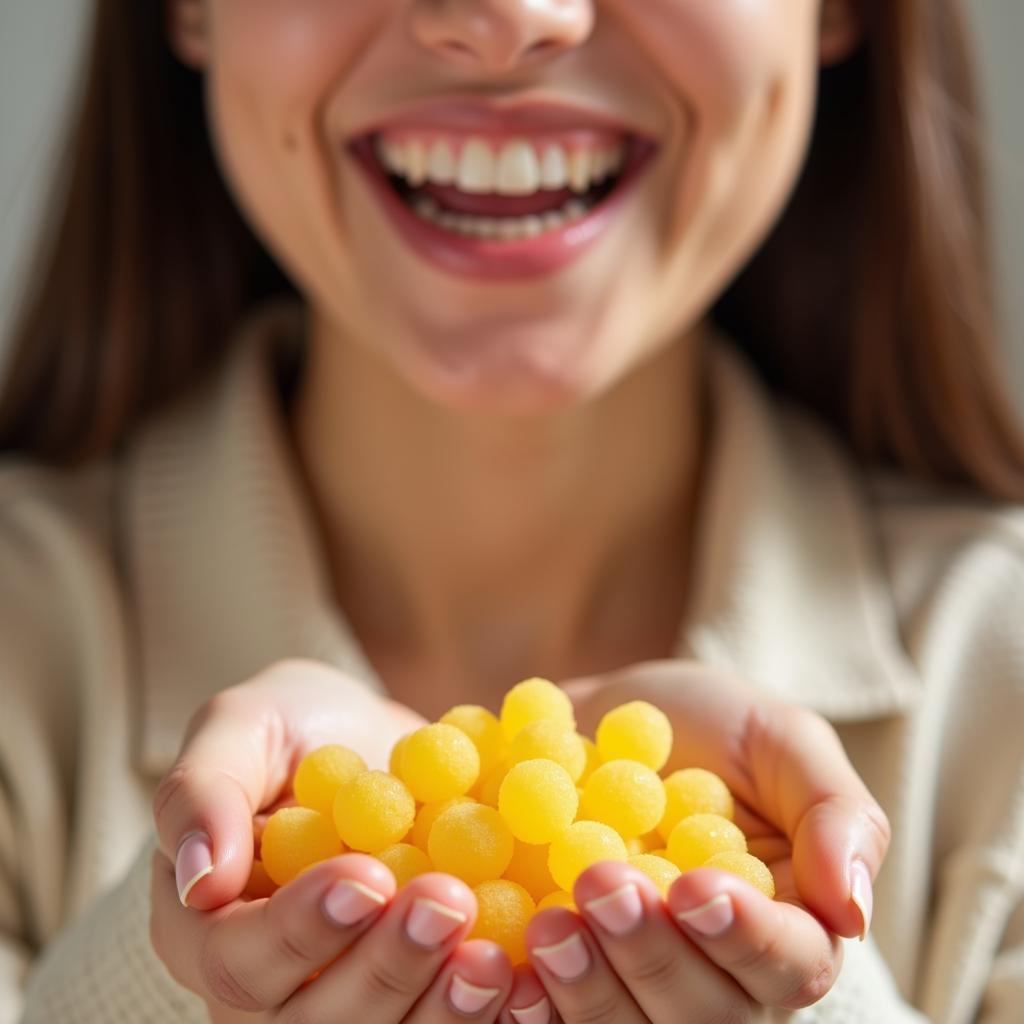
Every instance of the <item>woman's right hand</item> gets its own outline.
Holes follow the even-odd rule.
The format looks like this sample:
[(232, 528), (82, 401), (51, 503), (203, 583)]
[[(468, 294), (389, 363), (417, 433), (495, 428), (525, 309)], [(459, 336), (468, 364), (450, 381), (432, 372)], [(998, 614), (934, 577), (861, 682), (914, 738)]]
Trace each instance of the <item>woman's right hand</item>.
[(393, 741), (423, 722), (414, 712), (371, 693), (364, 685), (315, 662), (291, 661), (276, 664), (251, 681), (218, 694), (191, 721), (181, 753), (157, 791), (154, 808), (159, 841), (153, 867), (151, 926), (152, 945), (175, 980), (204, 999), (215, 1022), (274, 1020), (374, 1024), (495, 1018), (513, 983), (507, 957), (491, 942), (462, 942), (472, 927), (477, 907), (470, 888), (448, 875), (432, 874), (415, 879), (396, 896), (393, 875), (373, 857), (349, 853), (314, 867), (267, 899), (245, 900), (242, 895), (253, 861), (253, 815), (280, 799), (301, 756), (325, 742), (342, 742), (363, 754), (371, 766), (383, 767)]

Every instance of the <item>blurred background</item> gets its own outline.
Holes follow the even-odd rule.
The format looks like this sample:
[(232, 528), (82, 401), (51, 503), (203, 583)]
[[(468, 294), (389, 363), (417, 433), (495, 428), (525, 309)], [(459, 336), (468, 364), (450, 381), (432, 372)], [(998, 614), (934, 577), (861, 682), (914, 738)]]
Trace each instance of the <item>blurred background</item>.
[[(0, 371), (3, 364), (3, 343), (25, 272), (25, 245), (34, 230), (53, 164), (57, 140), (76, 76), (85, 26), (93, 4), (87, 0), (0, 0), (0, 126), (3, 142), (0, 148)], [(1024, 65), (1019, 52), (1024, 39), (1024, 0), (966, 0), (975, 20), (991, 133), (991, 162), (1006, 331), (1005, 337), (1016, 393), (1024, 409), (1024, 242)]]

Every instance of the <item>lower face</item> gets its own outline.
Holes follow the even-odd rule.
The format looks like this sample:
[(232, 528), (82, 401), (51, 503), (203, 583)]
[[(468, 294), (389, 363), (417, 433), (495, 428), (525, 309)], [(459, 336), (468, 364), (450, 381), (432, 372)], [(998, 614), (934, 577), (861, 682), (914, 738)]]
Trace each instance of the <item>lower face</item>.
[[(502, 71), (438, 46), (437, 39), (458, 37), (467, 22), (466, 4), (414, 0), (338, 3), (334, 0), (209, 0), (211, 46), (206, 87), (214, 141), (229, 185), (255, 230), (307, 297), (322, 335), (388, 367), (415, 392), (452, 408), (515, 414), (558, 410), (598, 394), (691, 332), (767, 234), (795, 183), (806, 151), (816, 85), (819, 0), (573, 0), (558, 54), (532, 57)], [(609, 115), (618, 123), (608, 131), (527, 132), (503, 138), (473, 129), (395, 127), (394, 114), (416, 100), (470, 98), (569, 103)], [(509, 24), (526, 33), (541, 4), (507, 4)], [(533, 152), (524, 177), (501, 175), (517, 161), (503, 150), (514, 143)]]

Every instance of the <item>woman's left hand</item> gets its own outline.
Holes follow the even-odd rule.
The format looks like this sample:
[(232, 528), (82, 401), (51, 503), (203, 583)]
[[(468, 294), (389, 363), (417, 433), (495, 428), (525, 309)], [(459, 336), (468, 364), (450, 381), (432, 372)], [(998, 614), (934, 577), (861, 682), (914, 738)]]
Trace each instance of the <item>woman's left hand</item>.
[[(649, 662), (608, 676), (569, 683), (582, 729), (590, 734), (603, 712), (628, 700), (647, 699), (671, 718), (676, 741), (667, 771), (693, 764), (708, 768), (725, 779), (737, 800), (737, 822), (750, 839), (750, 850), (771, 866), (778, 890), (774, 902), (734, 876), (710, 868), (687, 872), (673, 884), (665, 901), (647, 877), (625, 864), (605, 862), (590, 869), (577, 880), (574, 895), (581, 916), (553, 909), (534, 918), (527, 936), (533, 967), (563, 1022), (582, 1022), (775, 1021), (824, 997), (842, 965), (841, 936), (863, 936), (871, 922), (871, 885), (890, 842), (888, 821), (850, 764), (832, 727), (819, 715), (772, 700), (729, 674), (690, 661)], [(505, 1005), (521, 1010), (537, 981), (526, 972)]]

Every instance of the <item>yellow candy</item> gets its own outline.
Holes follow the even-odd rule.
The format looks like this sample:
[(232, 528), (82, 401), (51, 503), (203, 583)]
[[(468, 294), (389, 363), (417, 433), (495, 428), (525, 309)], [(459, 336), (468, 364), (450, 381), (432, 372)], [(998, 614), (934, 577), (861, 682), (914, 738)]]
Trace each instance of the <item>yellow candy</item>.
[(461, 729), (449, 724), (437, 723), (421, 728), (408, 737), (401, 752), (399, 776), (418, 802), (433, 803), (466, 794), (476, 781), (480, 772), (480, 758), (474, 743)]
[(608, 761), (595, 770), (586, 784), (579, 810), (581, 818), (607, 823), (624, 837), (639, 836), (652, 830), (663, 817), (665, 806), (665, 795), (662, 781), (655, 771), (636, 761), (620, 759)]
[(580, 778), (586, 765), (586, 753), (582, 740), (574, 730), (554, 721), (543, 720), (530, 723), (521, 729), (509, 747), (507, 759), (509, 767), (528, 760), (545, 759), (558, 763), (567, 771), (573, 782)]
[(723, 852), (712, 857), (702, 866), (722, 870), (738, 876), (756, 887), (770, 899), (775, 897), (775, 884), (771, 871), (760, 859), (748, 853), (732, 852)]
[(505, 744), (503, 731), (497, 718), (487, 709), (477, 705), (457, 705), (444, 714), (439, 721), (459, 728), (471, 739), (477, 749), (480, 760), (480, 776), (486, 776), (498, 766), (504, 755)]
[(511, 860), (502, 877), (517, 883), (527, 890), (534, 900), (539, 900), (559, 888), (552, 877), (548, 868), (548, 859), (549, 847), (545, 845), (533, 845), (516, 840)]
[(312, 809), (301, 807), (280, 808), (270, 816), (263, 830), (261, 842), (261, 858), (267, 874), (276, 885), (283, 885), (294, 879), (306, 868), (343, 852), (343, 846), (330, 818)]
[(647, 848), (644, 841), (641, 837), (629, 837), (625, 838), (625, 842), (627, 853), (630, 857), (637, 855), (643, 854), (647, 852)]
[(415, 802), (411, 793), (401, 781), (388, 773), (380, 771), (368, 771), (356, 777), (338, 791), (333, 808), (333, 816), (337, 831), (347, 845), (358, 851), (374, 853), (402, 840), (411, 828), (415, 815)]
[(607, 860), (625, 861), (627, 857), (624, 841), (611, 827), (594, 821), (578, 821), (566, 828), (551, 844), (549, 852), (549, 869), (558, 886), (570, 893), (579, 875), (594, 863)]
[(699, 768), (688, 768), (673, 772), (664, 782), (666, 797), (666, 807), (664, 816), (658, 826), (658, 831), (665, 841), (678, 821), (693, 814), (712, 813), (733, 821), (735, 811), (733, 797), (723, 780), (712, 772)]
[(245, 886), (244, 895), (252, 899), (268, 898), (279, 888), (268, 875), (262, 861), (254, 859), (249, 878)]
[(648, 853), (629, 856), (627, 863), (641, 871), (656, 884), (664, 897), (670, 886), (681, 873), (679, 868), (668, 859)]
[(466, 795), (437, 803), (423, 805), (418, 811), (412, 828), (406, 837), (406, 841), (426, 852), (429, 834), (434, 822), (449, 807), (459, 803), (473, 803), (472, 799)]
[(508, 866), (513, 852), (513, 838), (508, 826), (496, 810), (485, 805), (471, 803), (454, 805), (445, 810), (435, 821), (429, 835), (427, 852), (436, 870), (454, 875), (473, 887), (485, 881), (500, 878)]
[(550, 681), (539, 678), (532, 678), (516, 684), (504, 697), (500, 717), (501, 724), (506, 740), (511, 742), (522, 728), (531, 722), (546, 719), (552, 720), (568, 728), (575, 729), (575, 718), (571, 701), (568, 696)]
[(489, 940), (497, 944), (505, 951), (513, 965), (526, 962), (527, 958), (525, 940), (526, 929), (535, 909), (534, 900), (523, 887), (508, 879), (486, 880), (474, 888), (478, 909), (476, 921), (469, 937)]
[(585, 736), (581, 736), (580, 738), (584, 748), (586, 760), (584, 770), (580, 778), (576, 780), (579, 785), (584, 785), (594, 770), (601, 765), (602, 761), (596, 745), (591, 739)]
[(304, 757), (296, 770), (293, 782), (294, 795), (299, 805), (316, 810), (330, 817), (332, 813), (334, 799), (339, 789), (357, 775), (367, 770), (366, 763), (360, 755), (346, 747), (339, 745), (328, 745), (319, 748)]
[(400, 888), (419, 875), (432, 871), (433, 867), (427, 854), (421, 849), (407, 843), (398, 843), (389, 846), (377, 853), (377, 858), (389, 868), (394, 876), (398, 887)]
[(400, 777), (399, 769), (400, 765), (401, 754), (409, 737), (409, 733), (396, 741), (391, 751), (389, 759), (389, 772), (397, 777)]
[(479, 802), (496, 808), (498, 804), (498, 798), (501, 784), (507, 772), (507, 767), (503, 761), (480, 781), (474, 791), (476, 798)]
[(669, 836), (667, 849), (669, 857), (683, 872), (702, 866), (716, 854), (728, 852), (747, 852), (745, 835), (735, 824), (723, 817), (711, 814), (697, 814), (685, 818), (677, 824)]
[(575, 786), (567, 771), (560, 765), (551, 760), (536, 759), (523, 762), (512, 767), (504, 778), (499, 791), (498, 810), (515, 838), (527, 843), (540, 844), (549, 843), (574, 821), (579, 804)]
[(563, 908), (575, 912), (577, 909), (572, 894), (561, 890), (556, 890), (541, 899), (538, 903), (536, 908), (538, 912), (554, 907)]
[(599, 753), (603, 761), (622, 759), (636, 760), (657, 772), (665, 765), (671, 752), (673, 739), (671, 726), (666, 714), (646, 701), (633, 701), (609, 711), (601, 720), (598, 726), (595, 739)]

